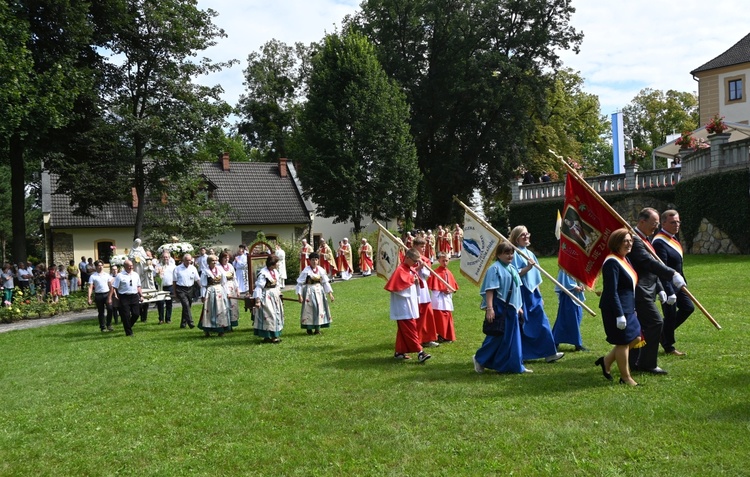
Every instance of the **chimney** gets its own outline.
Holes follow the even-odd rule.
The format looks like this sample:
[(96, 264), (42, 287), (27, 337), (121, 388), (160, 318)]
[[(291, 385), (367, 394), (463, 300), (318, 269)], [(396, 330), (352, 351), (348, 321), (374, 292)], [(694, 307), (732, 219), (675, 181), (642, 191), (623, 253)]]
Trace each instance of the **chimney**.
[(224, 152), (220, 155), (219, 160), (220, 165), (222, 171), (229, 171), (230, 167), (229, 153), (228, 152)]
[(280, 177), (288, 177), (287, 160), (286, 158), (279, 158), (279, 171)]

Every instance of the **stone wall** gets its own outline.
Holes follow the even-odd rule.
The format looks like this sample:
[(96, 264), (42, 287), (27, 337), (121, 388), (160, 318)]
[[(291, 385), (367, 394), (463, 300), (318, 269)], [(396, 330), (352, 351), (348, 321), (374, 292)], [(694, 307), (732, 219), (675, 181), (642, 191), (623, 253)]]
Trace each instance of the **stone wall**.
[(53, 240), (54, 248), (52, 251), (52, 263), (59, 264), (61, 263), (67, 266), (70, 262), (71, 259), (75, 261), (74, 252), (74, 248), (73, 235), (65, 233), (55, 233)]
[(739, 254), (740, 252), (728, 236), (723, 231), (711, 224), (705, 217), (701, 222), (698, 232), (693, 240), (693, 245), (689, 252), (692, 254)]

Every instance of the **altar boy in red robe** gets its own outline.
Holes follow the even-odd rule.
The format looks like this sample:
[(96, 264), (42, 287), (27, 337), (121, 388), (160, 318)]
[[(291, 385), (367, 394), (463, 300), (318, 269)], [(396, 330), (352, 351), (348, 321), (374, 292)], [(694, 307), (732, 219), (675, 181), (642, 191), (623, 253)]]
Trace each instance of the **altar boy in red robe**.
[[(438, 257), (439, 266), (428, 279), (428, 287), (431, 291), (432, 305), (434, 320), (439, 343), (446, 342), (452, 342), (456, 340), (453, 318), (453, 307), (452, 294), (459, 289), (452, 272), (448, 268), (449, 252), (439, 252)], [(438, 276), (446, 282), (448, 286), (437, 278)], [(449, 285), (452, 290), (449, 290)]]
[(415, 249), (410, 249), (406, 252), (404, 261), (397, 266), (384, 288), (391, 293), (390, 302), (390, 319), (397, 321), (397, 330), (394, 359), (410, 359), (407, 353), (418, 352), (418, 360), (421, 364), (432, 357), (422, 349), (420, 341), (420, 331), (417, 324), (417, 319), (419, 315), (418, 290), (418, 277), (414, 267), (420, 262), (420, 252)]

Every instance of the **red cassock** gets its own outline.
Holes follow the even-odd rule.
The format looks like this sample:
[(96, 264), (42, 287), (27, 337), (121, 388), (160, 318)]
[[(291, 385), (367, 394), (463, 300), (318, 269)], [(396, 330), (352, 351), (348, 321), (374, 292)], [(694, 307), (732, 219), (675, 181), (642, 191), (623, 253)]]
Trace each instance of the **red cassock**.
[[(395, 352), (400, 354), (422, 351), (420, 340), (420, 334), (417, 320), (413, 319), (399, 319), (397, 322), (397, 331), (395, 347)], [(405, 263), (401, 263), (396, 268), (386, 284), (385, 289), (390, 292), (400, 292), (414, 285), (414, 281), (416, 277), (414, 270)]]
[[(437, 334), (444, 339), (450, 341), (456, 341), (452, 310), (437, 309), (433, 305), (433, 312)], [(428, 286), (430, 290), (447, 294), (451, 293), (446, 285), (437, 278), (437, 275), (444, 280), (454, 291), (458, 290), (458, 286), (452, 273), (446, 267), (440, 266), (434, 270), (435, 274), (431, 275), (428, 280)]]

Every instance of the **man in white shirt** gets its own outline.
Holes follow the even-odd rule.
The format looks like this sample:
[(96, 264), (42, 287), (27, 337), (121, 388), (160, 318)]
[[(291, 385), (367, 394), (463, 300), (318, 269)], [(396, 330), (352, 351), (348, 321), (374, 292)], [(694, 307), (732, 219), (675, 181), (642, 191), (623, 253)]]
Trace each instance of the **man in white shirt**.
[[(94, 262), (96, 271), (89, 277), (88, 290), (88, 305), (95, 303), (98, 311), (98, 319), (100, 328), (102, 332), (113, 331), (112, 324), (112, 311), (111, 307), (106, 307), (110, 290), (109, 282), (111, 277), (108, 273), (103, 272), (103, 263), (98, 260)], [(105, 307), (107, 311), (105, 323)], [(95, 296), (92, 302), (92, 294)]]
[(233, 265), (235, 269), (239, 292), (242, 294), (247, 293), (249, 289), (248, 276), (248, 272), (247, 249), (245, 244), (241, 244), (239, 247), (239, 251), (234, 260)]
[(132, 326), (137, 321), (140, 310), (140, 303), (143, 299), (141, 286), (140, 277), (133, 269), (133, 264), (130, 260), (126, 260), (123, 265), (123, 270), (115, 277), (110, 290), (107, 303), (111, 305), (113, 293), (116, 289), (120, 303), (120, 313), (125, 331), (126, 336), (133, 336)]
[(167, 323), (167, 324), (171, 323), (172, 309), (172, 303), (171, 296), (174, 292), (174, 271), (176, 266), (169, 253), (165, 251), (162, 255), (161, 260), (158, 266), (158, 273), (161, 278), (161, 290), (170, 293), (163, 301), (158, 301), (156, 302), (159, 318), (159, 324)]
[[(191, 264), (193, 257), (189, 254), (185, 254), (182, 259), (182, 263), (174, 269), (173, 278), (174, 289), (171, 297), (179, 299), (182, 307), (181, 329), (187, 326), (192, 329), (195, 325), (194, 324), (191, 310), (193, 297), (193, 285), (201, 280), (196, 267)], [(206, 249), (201, 249), (204, 253)]]

